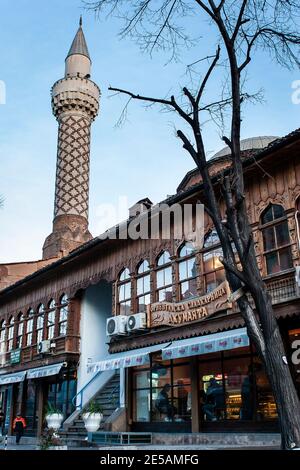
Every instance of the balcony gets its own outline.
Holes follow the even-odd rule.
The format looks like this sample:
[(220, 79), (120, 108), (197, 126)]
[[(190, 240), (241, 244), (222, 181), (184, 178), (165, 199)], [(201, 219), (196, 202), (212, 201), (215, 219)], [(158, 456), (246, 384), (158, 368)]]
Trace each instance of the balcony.
[(270, 293), (273, 305), (279, 304), (285, 302), (294, 300), (299, 299), (300, 291), (299, 287), (297, 285), (295, 279), (295, 275), (293, 271), (292, 273), (286, 274), (283, 278), (282, 276), (275, 279), (265, 279), (268, 291)]

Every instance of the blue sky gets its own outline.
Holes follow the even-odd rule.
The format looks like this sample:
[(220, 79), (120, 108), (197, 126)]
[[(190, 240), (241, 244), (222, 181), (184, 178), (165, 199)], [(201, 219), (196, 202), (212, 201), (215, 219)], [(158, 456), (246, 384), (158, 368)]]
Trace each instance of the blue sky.
[[(51, 232), (53, 209), (57, 135), (57, 124), (51, 112), (50, 89), (54, 82), (64, 75), (64, 60), (76, 31), (82, 7), (81, 0), (15, 0), (0, 0), (0, 55), (1, 59), (0, 78), (6, 85), (6, 105), (0, 105), (0, 193), (5, 197), (4, 206), (0, 211), (0, 262), (40, 259), (43, 240)], [(162, 113), (156, 108), (146, 109), (139, 103), (132, 103), (129, 109), (128, 119), (120, 129), (115, 127), (124, 103), (122, 97), (109, 97), (108, 86), (112, 85), (163, 97), (170, 91), (174, 92), (187, 82), (185, 66), (206, 53), (207, 45), (215, 47), (213, 33), (206, 23), (200, 31), (204, 39), (197, 47), (188, 51), (179, 62), (166, 65), (167, 57), (156, 53), (152, 58), (141, 53), (136, 45), (129, 40), (120, 40), (117, 35), (120, 24), (117, 20), (97, 20), (92, 13), (83, 12), (84, 29), (93, 63), (92, 78), (102, 90), (100, 115), (93, 125), (91, 153), (90, 230), (96, 236), (110, 221), (104, 222), (100, 217), (102, 204), (118, 204), (119, 197), (127, 197), (130, 204), (147, 195), (154, 203), (173, 193), (186, 172), (195, 166), (189, 156), (183, 151), (174, 131), (175, 118), (170, 114)], [(250, 89), (264, 88), (265, 104), (247, 107), (244, 118), (242, 136), (247, 137), (259, 135), (284, 135), (299, 126), (299, 107), (291, 102), (291, 82), (300, 79), (299, 71), (290, 72), (279, 67), (264, 56), (258, 56), (249, 70), (248, 84)], [(209, 124), (205, 133), (207, 149), (211, 155), (223, 147), (218, 131)], [(210, 94), (214, 97), (220, 86), (216, 78), (211, 85)], [(192, 29), (196, 24), (191, 19)]]

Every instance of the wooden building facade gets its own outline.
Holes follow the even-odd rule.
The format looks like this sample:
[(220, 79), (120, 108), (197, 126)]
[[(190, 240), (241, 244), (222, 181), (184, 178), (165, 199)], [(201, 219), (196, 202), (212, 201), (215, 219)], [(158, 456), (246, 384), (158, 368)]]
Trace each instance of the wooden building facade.
[[(41, 432), (46, 403), (62, 408), (66, 419), (75, 411), (74, 397), (78, 391), (77, 376), (79, 366), (86, 369), (82, 349), (89, 340), (80, 326), (84, 320), (83, 299), (91, 285), (96, 290), (101, 283), (108, 285), (110, 310), (107, 316), (130, 315), (145, 311), (147, 318), (146, 328), (107, 339), (110, 358), (128, 358), (125, 377), (126, 429), (145, 431), (154, 430), (199, 432), (206, 430), (276, 430), (276, 408), (267, 378), (261, 363), (248, 339), (241, 316), (235, 304), (228, 304), (228, 289), (223, 268), (219, 260), (222, 250), (211, 222), (206, 215), (203, 246), (195, 248), (190, 241), (182, 239), (123, 239), (95, 238), (61, 258), (0, 291), (0, 403), (6, 414), (6, 428), (11, 431), (11, 420), (20, 409), (29, 421), (28, 433), (35, 434)], [(293, 342), (300, 334), (299, 270), (300, 262), (300, 130), (276, 141), (263, 150), (249, 149), (244, 152), (244, 161), (247, 207), (252, 228), (259, 267), (269, 290), (285, 343), (292, 373), (300, 394), (300, 375), (296, 366), (290, 362)], [(163, 202), (169, 204), (206, 203), (198, 171), (190, 171), (182, 181), (175, 195)], [(217, 186), (219, 177), (231, 164), (227, 155), (211, 160), (210, 169)], [(45, 342), (46, 352), (39, 349), (40, 343)], [(151, 205), (147, 211), (151, 217)]]

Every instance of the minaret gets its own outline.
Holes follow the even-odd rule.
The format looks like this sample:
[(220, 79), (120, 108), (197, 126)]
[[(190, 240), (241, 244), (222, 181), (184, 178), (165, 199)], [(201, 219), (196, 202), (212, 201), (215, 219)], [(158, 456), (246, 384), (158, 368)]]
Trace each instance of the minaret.
[(53, 113), (59, 123), (55, 192), (53, 231), (46, 239), (43, 248), (43, 259), (64, 256), (74, 249), (92, 238), (88, 228), (89, 184), (90, 135), (91, 124), (97, 115), (99, 107), (100, 91), (97, 85), (90, 80), (91, 62), (86, 42), (82, 28), (82, 19), (81, 17), (79, 27), (65, 61), (65, 76), (55, 83), (51, 91)]

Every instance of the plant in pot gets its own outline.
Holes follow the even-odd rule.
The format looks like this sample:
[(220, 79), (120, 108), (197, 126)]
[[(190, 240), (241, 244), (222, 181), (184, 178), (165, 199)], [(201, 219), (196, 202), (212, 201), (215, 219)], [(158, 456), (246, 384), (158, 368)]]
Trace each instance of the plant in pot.
[(55, 432), (59, 430), (61, 426), (64, 417), (62, 412), (51, 404), (49, 402), (46, 409), (46, 413), (45, 418), (49, 429), (53, 429)]
[(84, 409), (82, 416), (86, 429), (89, 432), (95, 432), (99, 429), (103, 415), (101, 406), (96, 402), (95, 401), (91, 401)]

